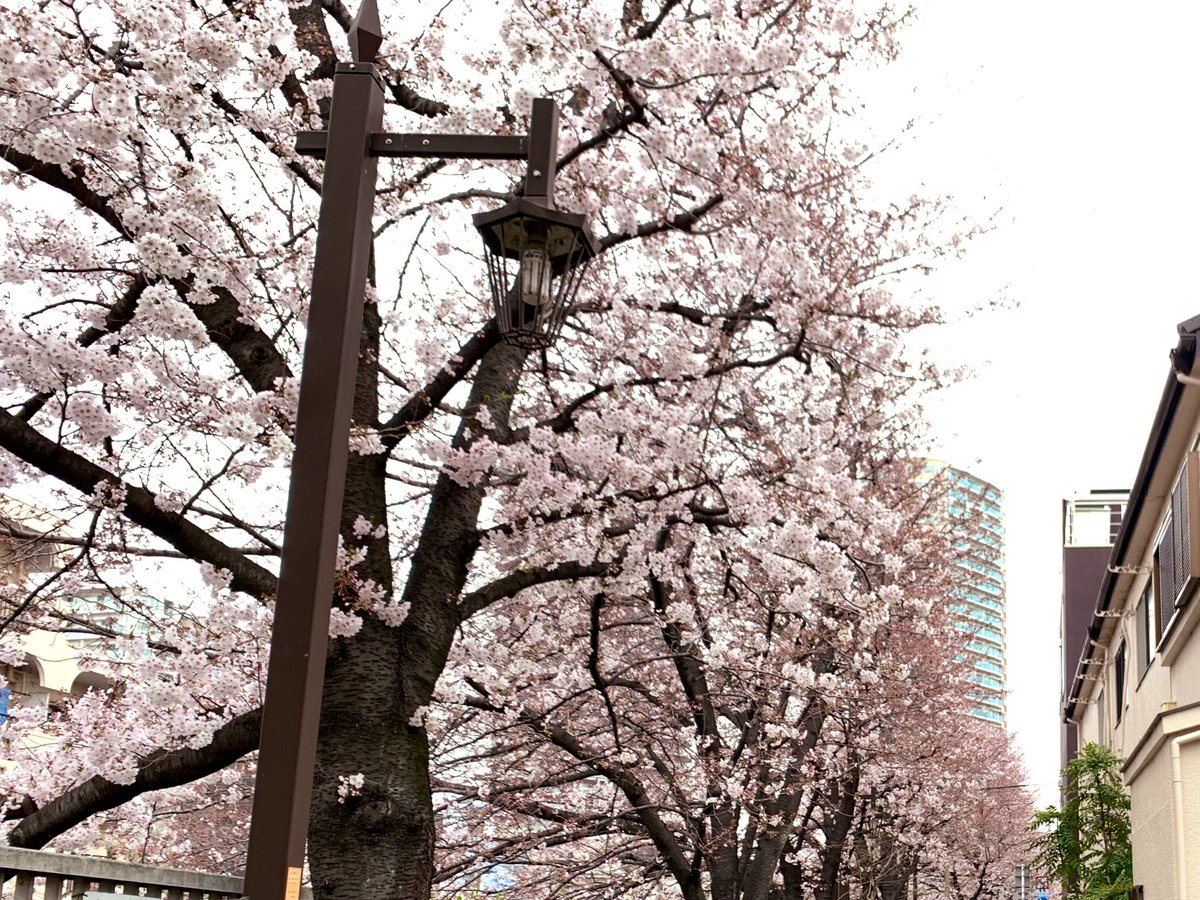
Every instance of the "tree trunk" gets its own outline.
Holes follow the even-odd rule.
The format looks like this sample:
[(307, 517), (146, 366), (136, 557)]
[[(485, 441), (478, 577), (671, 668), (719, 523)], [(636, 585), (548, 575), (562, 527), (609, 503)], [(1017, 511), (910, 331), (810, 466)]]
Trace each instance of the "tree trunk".
[(846, 839), (853, 821), (859, 780), (859, 771), (856, 765), (843, 779), (834, 786), (831, 795), (836, 801), (836, 806), (826, 809), (827, 818), (824, 824), (826, 839), (820, 876), (814, 891), (814, 900), (839, 900), (843, 892), (840, 877), (840, 872)]
[(908, 892), (908, 885), (915, 872), (915, 860), (914, 855), (899, 848), (893, 840), (888, 839), (884, 842), (884, 849), (880, 856), (884, 863), (884, 871), (879, 878), (879, 900), (904, 900)]
[[(402, 598), (411, 605), (403, 624), (393, 628), (368, 615), (358, 635), (334, 641), (327, 665), (317, 769), (309, 831), (309, 858), (315, 896), (319, 900), (359, 900), (364, 897), (385, 897), (391, 900), (429, 900), (433, 873), (434, 820), (430, 790), (428, 736), (421, 717), (449, 655), (461, 614), (457, 605), (477, 543), (477, 520), (484, 493), (483, 485), (462, 486), (443, 474), (436, 483)], [(472, 385), (468, 410), (486, 402), (495, 425), (491, 437), (503, 440), (525, 353), (519, 349), (501, 344), (487, 353)], [(373, 523), (382, 522), (385, 499), (384, 457), (353, 457), (344, 527), (361, 514)], [(362, 573), (382, 584), (392, 582), (385, 538), (372, 547)], [(484, 433), (470, 413), (462, 421), (453, 446), (466, 448)], [(338, 797), (339, 778), (363, 774), (361, 793)]]

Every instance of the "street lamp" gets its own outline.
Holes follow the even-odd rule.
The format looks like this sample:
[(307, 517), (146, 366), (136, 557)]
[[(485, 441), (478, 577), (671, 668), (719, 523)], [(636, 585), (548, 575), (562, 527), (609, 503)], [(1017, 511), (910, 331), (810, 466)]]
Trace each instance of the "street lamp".
[(566, 213), (542, 206), (522, 197), (492, 212), (477, 214), (472, 218), (484, 240), (492, 301), (499, 332), (505, 340), (528, 349), (544, 348), (553, 343), (561, 327), (565, 313), (578, 289), (584, 272), (597, 251), (595, 240), (586, 227), (584, 215)]
[(553, 200), (558, 124), (557, 106), (548, 99), (534, 99), (529, 134), (518, 136), (382, 134), (383, 89), (374, 61), (383, 39), (375, 0), (364, 0), (348, 34), (354, 61), (336, 66), (328, 131), (299, 133), (296, 151), (325, 159), (309, 315), (295, 430), (295, 446), (265, 697), (243, 896), (252, 900), (298, 900), (314, 768), (339, 527), (348, 454), (349, 430), (362, 324), (365, 285), (371, 242), (378, 156), (527, 160), (523, 195), (499, 210), (474, 217), (485, 243), (490, 287), (501, 336), (528, 349), (548, 347), (561, 328), (562, 318), (597, 247), (582, 216), (555, 210)]
[[(598, 254), (598, 246), (583, 215), (558, 211), (553, 204), (553, 189), (557, 151), (558, 111), (554, 101), (540, 97), (533, 101), (529, 134), (520, 136), (370, 133), (368, 159), (387, 156), (412, 158), (525, 159), (528, 164), (522, 195), (499, 209), (474, 215), (473, 222), (483, 237), (488, 268), (488, 282), (498, 329), (503, 339), (528, 349), (545, 348), (553, 344), (590, 260)], [(332, 117), (329, 132), (299, 132), (296, 148), (302, 155), (327, 156), (334, 139)], [(342, 75), (363, 74), (374, 67), (354, 63), (339, 65), (334, 79)], [(354, 171), (341, 179), (342, 190), (350, 191), (363, 184)], [(353, 245), (348, 232), (340, 236), (340, 247)], [(327, 163), (324, 185), (336, 177)]]

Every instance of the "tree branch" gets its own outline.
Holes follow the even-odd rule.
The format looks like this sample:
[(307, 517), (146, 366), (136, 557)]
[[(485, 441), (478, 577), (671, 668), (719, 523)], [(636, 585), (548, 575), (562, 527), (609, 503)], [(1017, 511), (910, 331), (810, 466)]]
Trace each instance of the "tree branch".
[(393, 73), (389, 72), (385, 82), (390, 91), (393, 100), (403, 108), (418, 115), (430, 118), (434, 118), (444, 115), (449, 112), (451, 107), (447, 103), (426, 98), (422, 96), (395, 77)]
[(589, 650), (587, 667), (597, 690), (600, 694), (604, 702), (615, 747), (619, 753), (622, 748), (617, 714), (608, 691), (608, 682), (600, 668), (600, 638), (602, 629), (601, 613), (606, 598), (604, 592), (594, 594), (590, 605)]
[[(698, 375), (682, 375), (676, 378), (650, 377), (630, 379), (619, 384), (615, 382), (593, 386), (590, 390), (569, 402), (566, 406), (552, 417), (539, 422), (540, 426), (549, 428), (555, 433), (561, 434), (574, 428), (574, 419), (579, 410), (589, 402), (613, 391), (618, 387), (651, 387), (668, 383), (691, 383), (701, 381), (739, 369), (767, 368), (789, 358), (794, 358), (804, 362), (805, 339), (802, 333), (794, 342), (770, 356), (759, 359), (733, 359), (711, 367)], [(529, 428), (514, 429), (513, 441), (522, 440), (527, 436)]]
[(236, 297), (227, 288), (215, 286), (210, 289), (217, 299), (208, 303), (189, 302), (187, 296), (190, 286), (186, 280), (172, 279), (171, 283), (182, 299), (205, 327), (209, 338), (225, 353), (252, 390), (259, 392), (274, 390), (279, 379), (289, 377), (291, 373), (273, 340), (255, 325), (245, 321)]
[[(33, 530), (17, 524), (0, 520), (0, 534), (16, 538), (34, 544), (69, 546), (142, 557), (187, 559), (192, 557), (180, 551), (146, 547), (132, 546), (126, 543), (97, 545), (93, 540)], [(245, 547), (231, 548), (234, 552), (247, 555), (278, 556), (280, 551), (277, 546)]]
[(46, 163), (39, 159), (5, 144), (0, 144), (0, 157), (13, 166), (19, 172), (60, 190), (72, 197), (75, 201), (101, 218), (123, 237), (130, 240), (134, 239), (107, 198), (88, 187), (84, 181), (84, 170), (81, 162), (75, 161), (66, 166)]
[[(106, 335), (117, 331), (131, 321), (141, 297), (150, 283), (144, 276), (140, 275), (135, 278), (125, 293), (110, 306), (105, 318), (103, 327), (89, 327), (80, 334), (76, 341), (82, 347), (90, 346)], [(16, 414), (17, 418), (28, 422), (39, 412), (53, 395), (52, 391), (41, 391), (25, 402)]]
[(124, 483), (120, 478), (78, 454), (50, 440), (31, 426), (5, 410), (0, 410), (0, 446), (29, 464), (73, 487), (86, 496), (93, 496), (98, 486), (108, 483), (124, 493), (124, 513), (126, 517), (192, 558), (232, 572), (232, 589), (263, 599), (274, 597), (278, 580), (272, 573), (243, 556), (178, 514), (162, 510), (155, 502), (155, 495), (148, 490)]
[(580, 142), (557, 161), (556, 170), (561, 171), (585, 152), (608, 143), (614, 137), (629, 130), (633, 124), (647, 125), (646, 104), (633, 92), (633, 79), (606, 57), (597, 49), (592, 53), (614, 80), (624, 101), (620, 108), (614, 101), (604, 110), (600, 131), (591, 137)]
[(653, 36), (671, 11), (680, 4), (681, 0), (666, 0), (655, 19), (646, 22), (635, 31), (635, 37), (643, 40)]
[(421, 391), (414, 394), (403, 407), (393, 414), (389, 420), (379, 426), (380, 440), (389, 453), (417, 425), (433, 412), (454, 386), (458, 384), (486, 353), (499, 342), (499, 333), (494, 320), (489, 320), (488, 324), (469, 338), (456, 354)]
[(40, 848), (53, 838), (97, 813), (114, 808), (146, 792), (173, 787), (191, 782), (220, 770), (258, 747), (262, 709), (255, 709), (235, 717), (217, 729), (211, 742), (203, 748), (154, 751), (139, 760), (137, 776), (132, 784), (117, 784), (97, 775), (30, 813), (15, 809), (7, 816), (22, 819), (9, 835), (10, 846), (32, 849)]
[[(277, 378), (288, 374), (286, 365), (272, 341), (255, 326), (244, 321), (236, 298), (226, 287), (213, 288), (218, 300), (202, 304), (186, 302), (190, 286), (186, 279), (172, 279), (172, 284), (185, 302), (205, 327), (213, 340), (228, 356), (253, 389), (257, 391), (272, 389)], [(104, 197), (87, 187), (83, 180), (82, 164), (75, 162), (70, 165), (70, 175), (64, 167), (46, 163), (9, 146), (0, 144), (0, 156), (24, 174), (65, 192), (83, 206), (96, 214), (126, 239), (134, 240), (118, 214)], [(93, 328), (87, 330), (78, 339), (85, 347), (130, 321), (141, 295), (151, 282), (140, 275), (127, 292), (113, 307), (105, 324), (105, 331)], [(24, 418), (31, 418), (46, 400), (39, 395), (32, 399), (29, 413)], [(179, 247), (181, 254), (190, 254), (186, 247)]]
[(671, 218), (641, 224), (632, 234), (622, 233), (607, 235), (600, 241), (602, 252), (634, 238), (643, 238), (669, 231), (677, 231), (690, 232), (703, 217), (726, 199), (723, 193), (717, 192), (704, 202)]
[(228, 100), (218, 91), (214, 89), (209, 92), (214, 105), (227, 115), (230, 122), (244, 128), (281, 162), (285, 167), (303, 183), (319, 195), (321, 191), (321, 182), (315, 177), (295, 158), (290, 158), (285, 154), (277, 141), (261, 130), (245, 123), (243, 111)]
[(581, 762), (595, 769), (620, 790), (632, 806), (635, 813), (683, 892), (691, 882), (692, 868), (673, 832), (661, 818), (658, 808), (639, 780), (623, 767), (603, 761), (600, 754), (585, 747), (579, 739), (560, 725), (541, 721), (539, 717), (522, 715), (531, 727), (545, 735), (556, 745)]
[(526, 588), (541, 584), (592, 577), (600, 577), (615, 573), (619, 568), (619, 562), (595, 562), (586, 564), (575, 561), (568, 561), (549, 569), (539, 569), (521, 570), (511, 573), (484, 587), (465, 595), (460, 605), (460, 617), (465, 620), (495, 602), (515, 595)]

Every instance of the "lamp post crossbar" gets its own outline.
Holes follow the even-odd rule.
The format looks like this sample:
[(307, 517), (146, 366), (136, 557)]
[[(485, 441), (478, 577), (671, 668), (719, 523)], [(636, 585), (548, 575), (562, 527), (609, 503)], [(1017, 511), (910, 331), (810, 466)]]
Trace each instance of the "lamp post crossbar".
[[(378, 133), (371, 136), (369, 153), (375, 157), (392, 157), (497, 160), (524, 160), (529, 158), (529, 136), (490, 136), (447, 134), (395, 133)], [(301, 155), (323, 158), (326, 152), (327, 131), (304, 131), (297, 134), (296, 151)]]

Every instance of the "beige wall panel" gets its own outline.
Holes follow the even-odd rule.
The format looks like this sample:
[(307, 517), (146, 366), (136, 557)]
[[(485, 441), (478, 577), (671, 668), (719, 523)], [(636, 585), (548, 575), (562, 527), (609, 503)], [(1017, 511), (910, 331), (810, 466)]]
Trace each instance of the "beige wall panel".
[(1182, 778), (1181, 789), (1182, 809), (1176, 819), (1177, 826), (1182, 826), (1182, 837), (1181, 846), (1187, 893), (1192, 898), (1200, 896), (1200, 733), (1195, 732), (1187, 737), (1193, 738), (1188, 742), (1178, 744), (1179, 767)]
[[(1164, 689), (1161, 696), (1165, 699), (1169, 696), (1181, 707), (1200, 700), (1200, 635), (1194, 630), (1170, 668), (1170, 693)], [(1192, 600), (1192, 604), (1200, 604), (1200, 595)]]
[(1146, 900), (1177, 900), (1175, 892), (1175, 856), (1173, 830), (1172, 774), (1168, 742), (1141, 772), (1130, 787), (1132, 803), (1131, 818), (1135, 884), (1144, 884)]

